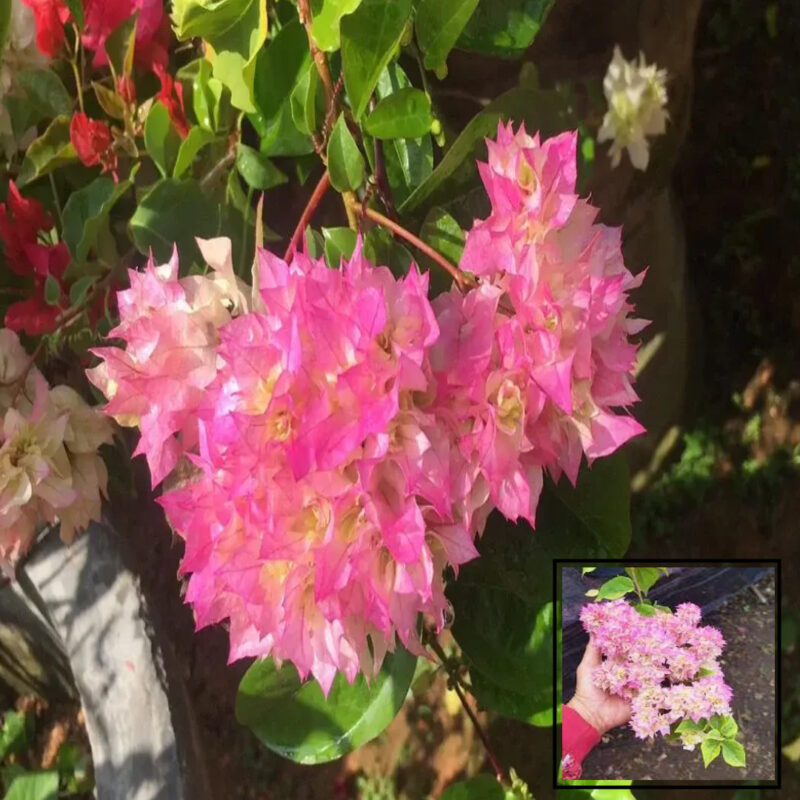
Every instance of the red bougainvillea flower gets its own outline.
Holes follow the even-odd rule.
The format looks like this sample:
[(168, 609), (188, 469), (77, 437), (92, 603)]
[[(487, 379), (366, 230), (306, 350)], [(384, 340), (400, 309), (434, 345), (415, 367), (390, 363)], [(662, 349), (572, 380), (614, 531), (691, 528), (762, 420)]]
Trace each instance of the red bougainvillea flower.
[(78, 112), (73, 115), (70, 125), (70, 138), (78, 156), (84, 165), (89, 166), (102, 165), (102, 172), (111, 172), (116, 182), (117, 155), (113, 148), (111, 132), (107, 124), (101, 121), (92, 119), (82, 112)]
[(62, 0), (21, 0), (25, 5), (33, 10), (36, 28), (36, 43), (39, 50), (44, 54), (51, 58), (56, 56), (63, 46), (65, 40), (64, 25), (70, 15), (69, 9)]
[(179, 82), (175, 82), (172, 76), (159, 64), (154, 64), (153, 70), (161, 82), (161, 90), (157, 98), (167, 109), (171, 119), (181, 137), (186, 139), (189, 129), (189, 125), (186, 117), (183, 96), (183, 85)]
[(105, 42), (114, 29), (138, 11), (135, 40), (135, 62), (141, 66), (148, 68), (155, 64), (165, 65), (167, 61), (166, 43), (163, 39), (166, 18), (163, 0), (83, 0), (85, 25), (82, 42), (87, 49), (94, 51), (93, 66), (97, 67), (108, 63)]
[[(52, 219), (37, 200), (22, 197), (13, 181), (9, 185), (8, 201), (0, 204), (0, 236), (9, 268), (17, 275), (33, 277), (33, 288), (28, 298), (11, 305), (6, 312), (5, 325), (11, 330), (24, 332), (30, 336), (38, 336), (54, 330), (59, 316), (69, 305), (63, 282), (63, 276), (70, 259), (68, 251), (63, 241), (51, 246), (38, 241), (39, 232), (48, 232), (52, 226)], [(59, 302), (52, 306), (45, 301), (45, 284), (49, 274), (58, 281), (61, 291)]]

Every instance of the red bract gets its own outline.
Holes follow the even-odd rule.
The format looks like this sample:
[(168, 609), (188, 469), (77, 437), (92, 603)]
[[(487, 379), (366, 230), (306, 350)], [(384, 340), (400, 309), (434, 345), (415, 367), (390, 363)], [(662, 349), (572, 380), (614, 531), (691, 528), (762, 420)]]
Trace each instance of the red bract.
[(82, 112), (78, 112), (73, 115), (70, 125), (70, 138), (78, 156), (84, 165), (89, 166), (102, 165), (103, 172), (111, 171), (116, 181), (117, 155), (113, 149), (111, 131), (105, 122), (92, 119)]
[(136, 27), (135, 46), (134, 56), (137, 64), (149, 69), (154, 63), (167, 64), (167, 54), (165, 44), (162, 40), (164, 24), (167, 18), (164, 12), (163, 0), (83, 0), (85, 19), (85, 25), (82, 42), (87, 49), (94, 51), (93, 66), (100, 66), (109, 63), (105, 47), (106, 39), (122, 22), (138, 12)]
[(51, 58), (57, 55), (63, 46), (65, 40), (64, 25), (69, 18), (70, 14), (69, 10), (62, 0), (21, 0), (25, 5), (31, 8), (34, 14), (36, 29), (36, 40), (37, 48), (44, 54)]
[[(20, 276), (33, 276), (33, 288), (29, 297), (8, 307), (5, 318), (5, 326), (17, 332), (22, 331), (31, 336), (38, 336), (55, 329), (58, 317), (68, 305), (63, 283), (63, 276), (70, 260), (69, 252), (63, 242), (53, 245), (42, 244), (38, 240), (39, 233), (49, 231), (53, 221), (36, 199), (22, 197), (14, 183), (10, 181), (8, 200), (0, 205), (0, 238), (3, 242), (6, 260), (11, 270)], [(59, 283), (61, 293), (58, 305), (50, 305), (45, 300), (45, 286), (48, 275), (54, 277)]]
[(128, 105), (131, 106), (135, 105), (136, 101), (136, 90), (135, 85), (130, 76), (121, 76), (117, 78), (116, 85), (117, 91), (122, 100)]
[(189, 129), (189, 125), (185, 113), (183, 97), (183, 86), (179, 82), (175, 82), (172, 76), (159, 64), (154, 64), (153, 70), (161, 82), (161, 90), (157, 98), (167, 109), (171, 119), (181, 137), (186, 139)]

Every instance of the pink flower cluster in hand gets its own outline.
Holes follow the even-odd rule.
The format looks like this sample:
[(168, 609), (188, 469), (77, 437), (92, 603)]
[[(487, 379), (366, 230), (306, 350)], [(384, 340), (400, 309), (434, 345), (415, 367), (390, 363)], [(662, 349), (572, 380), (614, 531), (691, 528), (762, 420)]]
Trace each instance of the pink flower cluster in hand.
[(491, 214), (468, 232), (461, 267), (483, 279), (478, 289), (462, 295), (454, 289), (433, 303), (443, 332), (433, 356), (441, 400), (462, 431), (458, 444), (471, 460), (477, 460), (498, 508), (509, 518), (525, 517), (532, 524), (545, 467), (556, 480), (563, 471), (574, 484), (584, 453), (588, 462), (611, 453), (644, 428), (629, 415), (612, 409), (629, 406), (638, 399), (631, 385), (637, 347), (629, 338), (648, 323), (629, 317), (628, 291), (640, 285), (644, 272), (634, 278), (623, 264), (620, 230), (596, 223), (598, 209), (576, 196), (576, 133), (570, 132), (542, 141), (510, 126), (499, 126), (497, 141), (488, 141), (489, 159), (478, 166), (491, 203)]
[[(553, 217), (549, 188), (536, 205), (531, 194), (552, 184), (575, 194), (574, 135), (544, 143), (501, 129), (489, 163), (515, 164), (502, 189), (517, 205), (500, 200), (499, 177), (488, 182), (496, 212), (469, 233), (465, 260), (483, 281), (464, 295), (455, 290), (428, 301), (428, 278), (413, 267), (403, 279), (365, 260), (361, 246), (336, 269), (298, 252), (287, 263), (265, 250), (258, 250), (251, 288), (234, 277), (229, 240), (197, 240), (210, 274), (179, 278), (177, 259), (130, 273), (131, 289), (118, 294), (120, 325), (110, 333), (126, 345), (95, 350), (104, 361), (88, 374), (109, 400), (105, 411), (122, 424), (141, 428), (138, 452), (146, 456), (155, 486), (169, 476), (171, 487), (160, 499), (171, 525), (187, 542), (181, 571), (191, 573), (187, 593), (199, 627), (230, 619), (231, 659), (252, 655), (293, 661), (302, 677), (312, 674), (327, 693), (336, 673), (373, 675), (397, 640), (417, 652), (420, 613), (440, 629), (447, 612), (442, 573), (477, 556), (474, 542), (492, 509), (533, 522), (545, 468), (575, 480), (583, 452), (589, 460), (606, 454), (643, 429), (628, 416), (609, 410), (635, 401), (629, 378), (636, 349), (626, 338), (642, 326), (627, 319), (626, 290), (637, 284), (622, 265), (618, 233), (594, 223), (595, 210), (575, 198)], [(478, 263), (503, 247), (510, 255), (503, 268), (478, 270)], [(514, 232), (527, 226), (539, 236), (523, 242)], [(491, 230), (494, 241), (481, 245), (483, 230)], [(563, 155), (554, 161), (548, 154), (554, 146)]]
[(670, 733), (670, 725), (684, 719), (710, 719), (714, 714), (730, 714), (731, 689), (725, 682), (718, 660), (725, 643), (720, 630), (710, 626), (700, 626), (700, 609), (692, 603), (679, 604), (674, 614), (659, 611), (653, 616), (644, 616), (628, 603), (623, 599), (583, 606), (580, 616), (583, 626), (604, 656), (604, 662), (594, 669), (593, 680), (599, 688), (630, 701), (632, 708), (631, 727), (638, 738)]

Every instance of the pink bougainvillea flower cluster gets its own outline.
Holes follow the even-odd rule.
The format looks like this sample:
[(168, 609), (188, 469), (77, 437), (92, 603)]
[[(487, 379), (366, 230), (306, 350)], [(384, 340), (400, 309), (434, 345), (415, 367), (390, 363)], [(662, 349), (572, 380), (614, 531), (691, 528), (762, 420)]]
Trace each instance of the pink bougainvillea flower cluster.
[(658, 612), (653, 616), (644, 616), (623, 600), (584, 605), (580, 616), (583, 626), (604, 656), (604, 662), (594, 669), (593, 680), (599, 688), (630, 701), (632, 709), (631, 726), (636, 736), (642, 738), (669, 733), (671, 724), (687, 719), (697, 722), (717, 714), (730, 714), (731, 688), (726, 684), (718, 660), (725, 643), (720, 630), (710, 626), (699, 626), (701, 611), (695, 604), (683, 603), (673, 613)]
[[(403, 279), (365, 259), (360, 243), (336, 270), (299, 252), (287, 263), (265, 250), (257, 251), (252, 288), (234, 277), (229, 239), (197, 240), (210, 273), (179, 278), (177, 259), (130, 273), (130, 289), (118, 294), (120, 325), (110, 333), (126, 345), (95, 350), (103, 361), (88, 376), (108, 397), (106, 412), (122, 424), (138, 427), (154, 485), (170, 478), (160, 500), (174, 529), (186, 540), (182, 572), (191, 573), (187, 593), (199, 627), (230, 619), (231, 659), (255, 655), (293, 661), (303, 679), (311, 673), (327, 692), (336, 673), (373, 675), (397, 639), (417, 652), (420, 613), (440, 628), (446, 615), (442, 573), (477, 556), (474, 542), (492, 509), (533, 522), (544, 469), (575, 479), (582, 451), (590, 460), (609, 453), (641, 429), (630, 417), (610, 411), (635, 400), (629, 377), (635, 349), (626, 336), (641, 327), (627, 319), (626, 290), (636, 284), (621, 262), (618, 233), (594, 224), (595, 210), (575, 198), (574, 137), (540, 142), (502, 128), (490, 159), (499, 172), (487, 183), (496, 211), (470, 231), (464, 265), (483, 279), (477, 287), (428, 300), (428, 278), (413, 267)], [(491, 260), (507, 254), (502, 268)]]
[(468, 234), (461, 267), (483, 279), (479, 288), (463, 295), (454, 289), (433, 303), (443, 332), (432, 354), (440, 400), (459, 432), (459, 447), (471, 463), (477, 463), (498, 508), (511, 520), (521, 516), (533, 524), (544, 467), (557, 479), (563, 470), (574, 484), (583, 454), (589, 462), (611, 453), (644, 428), (628, 414), (614, 412), (613, 407), (627, 407), (638, 399), (630, 384), (637, 346), (628, 339), (647, 323), (629, 317), (628, 291), (640, 285), (644, 273), (634, 278), (623, 264), (620, 230), (596, 223), (598, 209), (576, 196), (576, 134), (569, 132), (542, 142), (509, 126), (499, 126), (497, 141), (488, 141), (489, 159), (478, 166), (491, 203), (491, 216), (476, 223)]
[(102, 497), (106, 490), (107, 474), (104, 462), (97, 452), (100, 445), (111, 441), (112, 432), (111, 423), (99, 409), (90, 407), (77, 392), (65, 385), (50, 388), (41, 373), (29, 364), (28, 356), (12, 330), (0, 328), (0, 569), (10, 574), (15, 563), (28, 549), (40, 526), (46, 522), (60, 521), (60, 536), (67, 543), (93, 520), (100, 519)]

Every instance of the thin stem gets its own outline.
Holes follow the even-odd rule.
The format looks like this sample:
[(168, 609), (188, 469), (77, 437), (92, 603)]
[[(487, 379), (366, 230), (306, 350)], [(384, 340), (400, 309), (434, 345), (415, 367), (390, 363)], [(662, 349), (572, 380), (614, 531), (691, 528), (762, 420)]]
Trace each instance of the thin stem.
[(284, 256), (284, 260), (288, 261), (298, 246), (304, 231), (308, 225), (313, 215), (330, 186), (330, 178), (327, 168), (323, 174), (309, 199), (295, 229)]
[(635, 568), (630, 568), (629, 575), (634, 585), (636, 593), (638, 597), (640, 603), (644, 602), (644, 598), (640, 587), (638, 581), (636, 577)]
[[(248, 188), (246, 203), (247, 209), (243, 215), (242, 232), (242, 245), (239, 260), (237, 274), (241, 276), (243, 268), (246, 250), (247, 232), (249, 212), (252, 210), (251, 207), (252, 199), (254, 192), (253, 186)], [(254, 249), (258, 247), (260, 243), (256, 242)]]
[(441, 266), (452, 276), (461, 291), (476, 284), (473, 279), (450, 262), (435, 250), (399, 224), (377, 211), (368, 207), (364, 207), (359, 204), (355, 204), (351, 207), (358, 214), (366, 217), (388, 229), (411, 244)]
[(458, 665), (454, 663), (446, 654), (435, 636), (431, 631), (425, 630), (423, 637), (423, 643), (429, 647), (439, 659), (442, 665), (448, 674), (448, 684), (455, 692), (484, 747), (488, 759), (496, 775), (498, 781), (504, 784), (508, 784), (508, 778), (493, 751), (487, 735), (476, 715), (472, 709), (462, 688)]
[(75, 45), (74, 50), (71, 54), (70, 61), (76, 86), (76, 91), (79, 107), (82, 114), (84, 112), (83, 91), (81, 75), (78, 65), (79, 54), (81, 53), (81, 45), (80, 32), (77, 27), (73, 25), (73, 29), (75, 34)]
[(309, 0), (298, 0), (297, 4), (299, 18), (306, 30), (310, 51), (324, 88), (328, 108), (334, 101), (335, 93), (335, 89), (327, 59), (325, 53), (318, 48), (311, 32), (312, 17)]
[(232, 148), (202, 179), (200, 183), (201, 188), (205, 189), (212, 185), (220, 175), (232, 165), (235, 159), (235, 152)]

